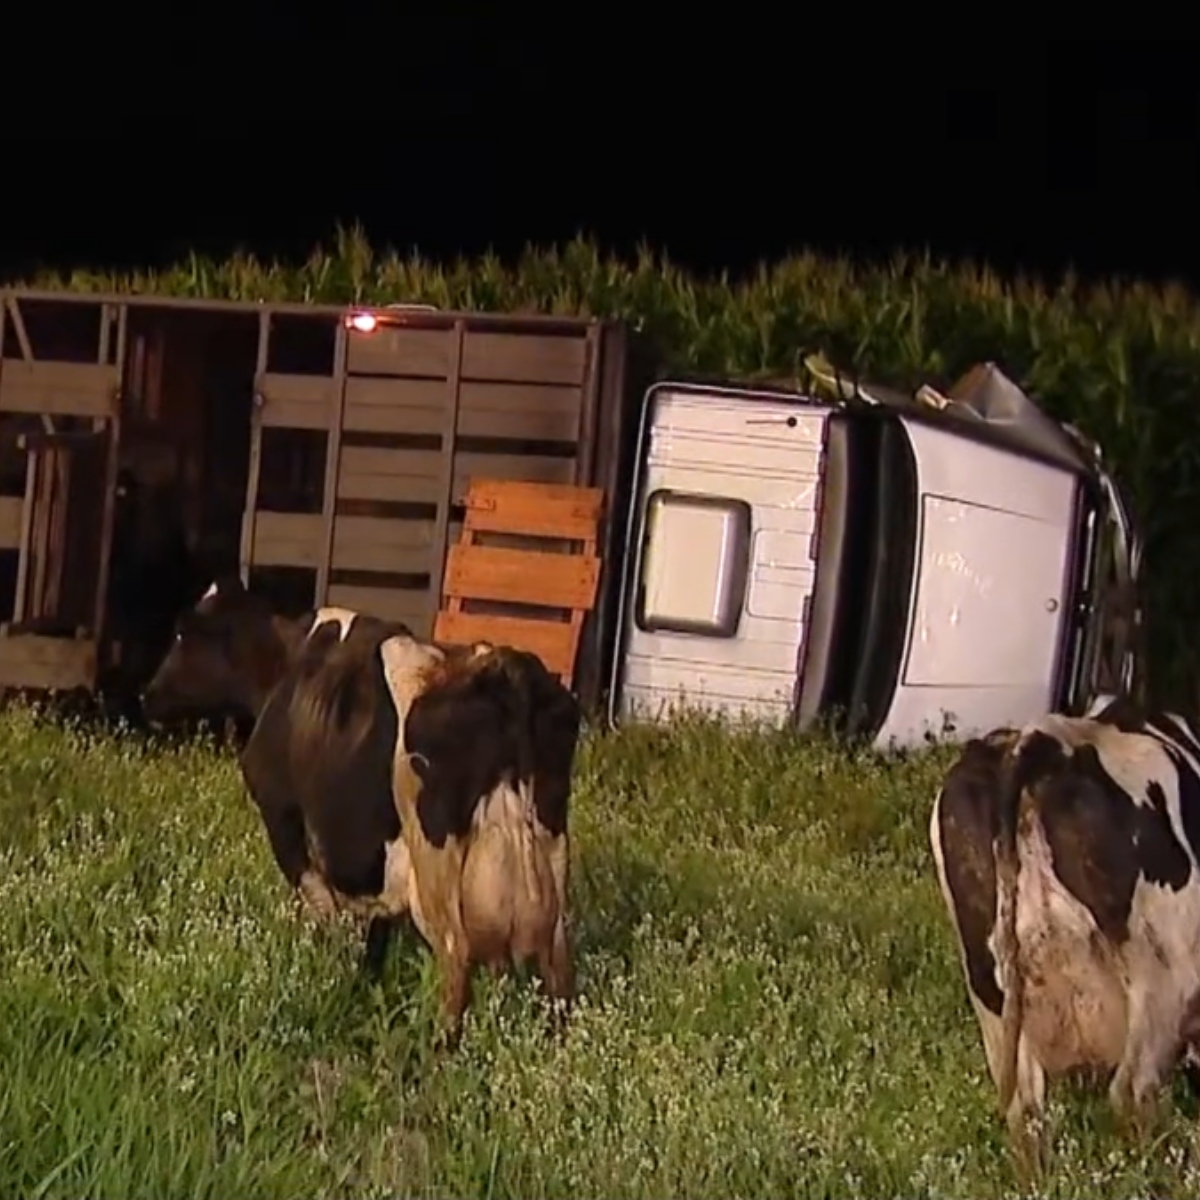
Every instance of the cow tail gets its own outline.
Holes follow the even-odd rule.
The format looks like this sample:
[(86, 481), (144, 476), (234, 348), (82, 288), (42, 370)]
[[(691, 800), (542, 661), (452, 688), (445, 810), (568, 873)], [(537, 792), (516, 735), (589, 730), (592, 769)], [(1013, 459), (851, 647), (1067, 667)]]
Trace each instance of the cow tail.
[(1024, 743), (1019, 738), (1006, 751), (1001, 762), (998, 831), (994, 845), (997, 907), (994, 952), (1003, 998), (1001, 1021), (1001, 1052), (997, 1084), (1001, 1111), (1008, 1112), (1016, 1087), (1018, 1052), (1023, 1021), (1024, 983), (1018, 960), (1017, 913), (1019, 859), (1017, 841), (1019, 812), (1024, 783), (1021, 758)]
[(519, 824), (519, 836), (521, 844), (521, 870), (529, 898), (533, 905), (540, 908), (544, 902), (537, 859), (539, 849), (534, 832), (534, 812), (533, 779), (529, 778), (518, 783), (516, 791), (522, 802), (522, 815)]

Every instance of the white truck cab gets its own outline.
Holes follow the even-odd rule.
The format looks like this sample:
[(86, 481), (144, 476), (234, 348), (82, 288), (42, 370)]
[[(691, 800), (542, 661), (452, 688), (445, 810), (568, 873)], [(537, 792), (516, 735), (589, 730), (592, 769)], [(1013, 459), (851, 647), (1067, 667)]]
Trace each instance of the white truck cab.
[(940, 735), (962, 739), (1057, 708), (1078, 712), (1097, 691), (1131, 684), (1132, 648), (1102, 646), (1118, 592), (1129, 608), (1140, 553), (1118, 491), (1099, 465), (1098, 453), (1078, 435), (1049, 419), (993, 365), (985, 363), (943, 396), (926, 388), (916, 397), (858, 386), (827, 399), (780, 389), (663, 381), (651, 387), (643, 403), (609, 703), (609, 720), (660, 719), (678, 705), (806, 728), (823, 721), (882, 746), (910, 746)]

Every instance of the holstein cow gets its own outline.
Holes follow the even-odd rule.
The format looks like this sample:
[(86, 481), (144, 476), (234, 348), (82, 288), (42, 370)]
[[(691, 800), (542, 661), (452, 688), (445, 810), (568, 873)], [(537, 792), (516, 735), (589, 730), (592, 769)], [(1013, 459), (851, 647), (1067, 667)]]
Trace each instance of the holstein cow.
[(1141, 715), (1125, 700), (1101, 699), (1081, 719), (1051, 714), (1019, 730), (1003, 729), (967, 743), (947, 774), (933, 808), (929, 834), (944, 899), (957, 932), (970, 998), (978, 1018), (988, 1064), (1021, 1166), (1028, 1168), (1041, 1145), (1028, 1126), (1044, 1105), (1046, 1076), (1113, 1071), (1108, 1094), (1118, 1116), (1145, 1133), (1165, 1080), (1200, 1033), (1200, 743), (1183, 718), (1173, 714)]
[(567, 922), (568, 800), (580, 721), (578, 703), (533, 654), (482, 645), (449, 653), (415, 639), (405, 627), (341, 609), (320, 609), (298, 620), (285, 620), (235, 578), (215, 585), (179, 622), (175, 641), (142, 699), (148, 716), (159, 721), (198, 705), (242, 710), (256, 719), (241, 759), (243, 778), (262, 816), (275, 860), (287, 880), (320, 915), (345, 908), (367, 917), (366, 962), (377, 973), (396, 923), (407, 911), (436, 956), (441, 971), (443, 1012), (452, 1038), (460, 1027), (475, 963), (497, 968), (533, 958), (552, 998), (569, 1000), (574, 986)]
[(199, 596), (208, 580), (202, 576), (202, 566), (189, 547), (178, 488), (176, 484), (142, 483), (133, 471), (123, 468), (118, 477), (115, 501), (109, 589), (109, 633), (123, 645), (122, 670), (137, 689), (145, 685), (170, 645), (175, 616)]

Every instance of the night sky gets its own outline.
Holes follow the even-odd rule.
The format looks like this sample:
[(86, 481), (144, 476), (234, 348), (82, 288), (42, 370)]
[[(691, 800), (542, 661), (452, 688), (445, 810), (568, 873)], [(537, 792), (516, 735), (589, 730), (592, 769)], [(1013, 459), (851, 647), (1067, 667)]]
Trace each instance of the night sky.
[[(342, 23), (267, 51), (271, 29), (246, 32), (227, 68), (192, 87), (188, 62), (166, 58), (139, 98), (137, 77), (127, 77), (103, 120), (67, 122), (30, 107), (8, 130), (0, 189), (0, 276), (10, 278), (49, 266), (161, 265), (193, 249), (222, 256), (240, 245), (266, 255), (301, 256), (340, 222), (361, 221), (372, 240), (440, 257), (561, 240), (583, 230), (623, 253), (643, 239), (697, 270), (742, 270), (800, 247), (877, 257), (901, 246), (1054, 276), (1070, 266), (1087, 276), (1122, 274), (1200, 283), (1200, 93), (1195, 82), (1200, 42), (1047, 42), (1031, 46), (874, 42), (863, 48), (760, 26), (741, 32), (697, 18), (696, 42), (639, 41), (636, 30), (590, 18), (551, 29), (408, 16), (392, 32)], [(317, 53), (338, 70), (313, 69)]]

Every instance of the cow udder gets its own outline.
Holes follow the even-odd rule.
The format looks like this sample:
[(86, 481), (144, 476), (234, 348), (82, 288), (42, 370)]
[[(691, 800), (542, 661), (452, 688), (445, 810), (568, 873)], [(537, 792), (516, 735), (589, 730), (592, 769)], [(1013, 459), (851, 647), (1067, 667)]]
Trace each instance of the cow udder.
[(1025, 980), (1024, 1031), (1048, 1075), (1059, 1075), (1082, 1069), (1112, 1070), (1121, 1061), (1126, 1041), (1128, 1009), (1118, 952), (1101, 934), (1090, 911), (1070, 893), (1056, 874), (1053, 858), (1040, 822), (1030, 821), (1022, 850), (1018, 914), (1021, 970)]
[(548, 854), (547, 837), (535, 830), (527, 804), (509, 785), (503, 784), (480, 805), (463, 869), (461, 892), (461, 911), (471, 959), (496, 969), (532, 958), (550, 945), (559, 915), (558, 896)]

